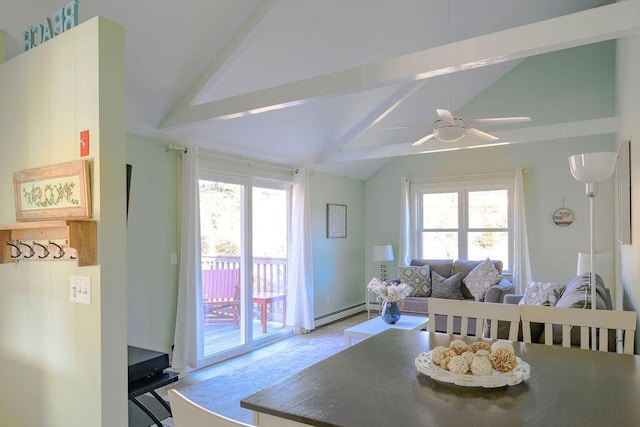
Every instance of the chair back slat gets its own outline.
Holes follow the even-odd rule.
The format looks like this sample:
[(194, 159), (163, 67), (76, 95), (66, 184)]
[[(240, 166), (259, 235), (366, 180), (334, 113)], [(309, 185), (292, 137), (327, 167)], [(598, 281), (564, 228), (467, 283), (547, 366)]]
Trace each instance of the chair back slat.
[(237, 296), (237, 290), (239, 283), (240, 273), (240, 269), (212, 269), (208, 270), (202, 270), (202, 284), (203, 300), (234, 300)]
[(553, 345), (553, 325), (562, 325), (562, 346), (571, 347), (571, 327), (580, 327), (580, 348), (589, 349), (590, 332), (591, 328), (598, 328), (599, 343), (598, 350), (603, 351), (608, 351), (609, 343), (609, 330), (616, 330), (624, 335), (623, 353), (628, 354), (633, 354), (633, 347), (635, 336), (637, 313), (632, 311), (598, 310), (571, 308), (562, 308), (543, 306), (521, 305), (520, 310), (523, 328), (523, 341), (530, 343), (532, 338), (530, 327), (531, 322), (544, 324), (545, 345)]
[(428, 324), (428, 330), (435, 333), (435, 315), (443, 315), (447, 317), (447, 333), (453, 334), (454, 317), (461, 317), (461, 330), (460, 335), (465, 336), (468, 334), (468, 319), (475, 318), (476, 322), (475, 332), (476, 336), (481, 337), (483, 328), (484, 321), (489, 321), (491, 325), (491, 335), (495, 340), (497, 337), (497, 329), (498, 321), (503, 321), (510, 322), (509, 333), (509, 339), (513, 341), (517, 340), (518, 325), (520, 318), (518, 305), (480, 302), (456, 300), (436, 298), (429, 298), (428, 309), (430, 320)]

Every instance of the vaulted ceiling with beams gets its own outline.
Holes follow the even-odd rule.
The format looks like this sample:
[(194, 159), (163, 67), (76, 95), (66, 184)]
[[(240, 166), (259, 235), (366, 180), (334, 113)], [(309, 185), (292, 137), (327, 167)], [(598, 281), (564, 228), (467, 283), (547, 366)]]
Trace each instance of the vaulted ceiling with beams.
[[(482, 129), (500, 138), (494, 143), (468, 136), (453, 145), (432, 139), (418, 146), (412, 145), (430, 132), (438, 108), (451, 110), (454, 114), (529, 57), (627, 36), (640, 30), (638, 1), (614, 3), (600, 0), (325, 0), (321, 1), (301, 0), (79, 0), (79, 23), (100, 15), (125, 26), (127, 131), (186, 145), (195, 145), (228, 155), (291, 166), (304, 166), (325, 172), (365, 179), (392, 157), (499, 143), (533, 143), (540, 140), (616, 132), (617, 121), (613, 116), (578, 122), (558, 111), (553, 124), (532, 122)], [(6, 33), (6, 60), (22, 53), (22, 31), (60, 9), (68, 0), (18, 0), (3, 3), (0, 26)], [(498, 111), (500, 116), (528, 116), (528, 111)]]

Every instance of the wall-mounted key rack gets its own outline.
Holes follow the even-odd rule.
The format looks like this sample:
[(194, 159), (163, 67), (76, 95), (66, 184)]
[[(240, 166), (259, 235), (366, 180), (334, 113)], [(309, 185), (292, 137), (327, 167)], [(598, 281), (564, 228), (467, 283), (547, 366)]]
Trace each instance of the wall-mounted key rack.
[(19, 223), (0, 225), (0, 263), (7, 263), (21, 261), (44, 261), (77, 260), (79, 266), (97, 265), (97, 225), (95, 220), (57, 220)]

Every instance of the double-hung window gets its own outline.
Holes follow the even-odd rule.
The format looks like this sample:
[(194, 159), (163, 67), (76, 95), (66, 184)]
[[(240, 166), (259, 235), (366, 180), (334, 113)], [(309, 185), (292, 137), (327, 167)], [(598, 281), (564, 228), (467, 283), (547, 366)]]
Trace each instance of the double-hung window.
[(427, 183), (412, 184), (413, 218), (412, 222), (415, 226), (415, 247), (418, 258), (431, 259), (458, 259), (481, 260), (489, 258), (503, 261), (505, 273), (511, 271), (512, 237), (512, 219), (513, 177), (498, 178), (497, 177), (470, 181)]

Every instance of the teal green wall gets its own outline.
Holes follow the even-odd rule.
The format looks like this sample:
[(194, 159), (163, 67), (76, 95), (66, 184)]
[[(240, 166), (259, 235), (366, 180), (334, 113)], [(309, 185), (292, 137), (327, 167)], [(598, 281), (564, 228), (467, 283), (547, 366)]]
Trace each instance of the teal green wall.
[[(364, 181), (315, 172), (310, 178), (310, 196), (312, 231), (315, 311), (316, 318), (356, 305), (364, 301), (365, 278), (364, 259)], [(347, 238), (328, 238), (326, 236), (326, 203), (347, 205)]]
[(179, 155), (175, 152), (166, 152), (167, 141), (128, 134), (126, 155), (127, 163), (133, 165), (127, 232), (128, 269), (127, 274), (128, 289), (129, 344), (165, 352), (170, 352), (173, 343), (176, 311), (178, 272), (177, 265), (171, 265), (171, 253), (178, 253), (177, 163)]
[[(570, 176), (568, 155), (587, 152), (616, 150), (615, 135), (585, 137), (401, 157), (392, 160), (365, 182), (365, 243), (368, 255), (373, 244), (392, 243), (397, 259), (400, 228), (400, 177), (405, 176), (413, 178), (451, 177), (513, 171), (517, 168), (526, 169), (525, 179), (526, 208), (533, 280), (566, 281), (575, 275), (577, 252), (588, 250), (589, 211), (583, 185)], [(463, 117), (475, 118), (517, 115), (528, 115), (532, 117), (531, 127), (556, 122), (554, 112), (568, 110), (576, 121), (615, 115), (615, 44), (610, 42), (533, 57), (524, 61), (469, 103), (458, 113)], [(597, 223), (597, 248), (613, 250), (615, 243), (614, 182), (613, 178), (600, 185), (600, 193), (596, 199)], [(574, 210), (575, 220), (571, 226), (562, 228), (552, 222), (552, 213), (562, 206), (564, 196), (566, 207)], [(377, 274), (378, 265), (367, 261), (367, 278)], [(399, 263), (387, 263), (392, 271)]]

